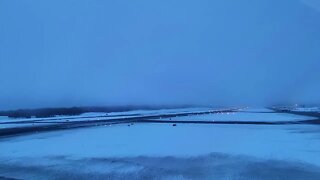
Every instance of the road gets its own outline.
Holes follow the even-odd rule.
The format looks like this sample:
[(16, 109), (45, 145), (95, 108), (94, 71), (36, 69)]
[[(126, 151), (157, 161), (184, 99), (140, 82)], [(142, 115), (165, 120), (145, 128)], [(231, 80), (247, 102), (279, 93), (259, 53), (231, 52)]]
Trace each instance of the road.
[[(236, 121), (232, 120), (228, 121), (199, 121), (167, 120), (174, 117), (210, 114), (223, 113), (242, 112), (238, 109), (228, 109), (226, 110), (217, 110), (201, 112), (193, 112), (172, 114), (150, 115), (146, 115), (138, 117), (124, 117), (106, 118), (106, 116), (97, 116), (77, 118), (73, 117), (65, 118), (53, 118), (49, 120), (62, 120), (59, 122), (55, 121), (51, 122), (46, 119), (30, 120), (14, 122), (4, 122), (0, 123), (0, 124), (14, 124), (29, 125), (31, 126), (13, 127), (0, 129), (0, 138), (16, 136), (27, 134), (70, 129), (91, 127), (98, 126), (108, 126), (116, 124), (128, 124), (129, 126), (133, 123), (160, 123), (179, 124), (183, 123), (194, 124), (242, 124), (265, 125), (277, 125), (304, 124), (320, 124), (320, 118), (320, 117), (313, 114), (307, 114), (303, 113), (299, 115), (307, 115), (319, 118), (319, 119), (306, 120), (300, 121), (281, 121), (275, 122), (253, 121)], [(80, 119), (77, 121), (69, 121), (69, 120)], [(80, 120), (84, 118), (87, 120)], [(260, 113), (266, 113), (265, 111)], [(284, 113), (290, 113), (289, 111)]]

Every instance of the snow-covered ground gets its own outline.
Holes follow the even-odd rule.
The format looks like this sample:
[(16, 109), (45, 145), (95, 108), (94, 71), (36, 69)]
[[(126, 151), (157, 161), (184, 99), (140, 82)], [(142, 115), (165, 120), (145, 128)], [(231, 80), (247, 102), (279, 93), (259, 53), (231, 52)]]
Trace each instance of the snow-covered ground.
[(238, 112), (226, 112), (216, 113), (206, 114), (196, 115), (182, 116), (170, 118), (166, 118), (165, 120), (180, 121), (236, 121), (257, 122), (277, 122), (292, 121), (296, 121), (309, 120), (316, 119), (318, 118), (307, 116), (297, 115), (285, 113), (275, 113), (274, 111), (264, 108), (261, 108), (257, 109), (245, 109)]
[(275, 111), (273, 110), (268, 108), (254, 107), (244, 107), (246, 108), (242, 108), (238, 111), (245, 112), (249, 112), (264, 113), (271, 113)]
[(295, 107), (291, 109), (292, 111), (305, 112), (320, 112), (320, 108), (318, 107)]
[[(195, 156), (207, 154), (215, 152), (239, 155), (245, 155), (263, 158), (274, 158), (284, 160), (293, 160), (312, 163), (320, 166), (320, 127), (316, 126), (266, 126), (244, 125), (179, 125), (174, 127), (170, 124), (143, 124), (137, 123), (130, 127), (125, 124), (102, 127), (52, 132), (5, 139), (0, 142), (1, 157), (18, 158), (29, 157), (65, 156), (73, 158), (112, 157), (153, 156)], [(300, 133), (300, 131), (315, 131), (319, 129), (319, 133)]]
[(90, 120), (109, 119), (119, 119), (129, 117), (140, 117), (149, 116), (160, 115), (177, 114), (184, 113), (197, 112), (199, 113), (209, 111), (214, 109), (212, 108), (180, 108), (178, 109), (170, 109), (148, 110), (137, 110), (118, 112), (114, 112), (106, 113), (104, 112), (84, 113), (80, 115), (70, 116), (59, 116), (44, 118), (11, 118), (4, 116), (0, 116), (0, 124), (3, 123), (10, 123), (30, 121), (35, 121), (60, 122), (64, 122), (67, 120), (72, 122), (73, 121), (85, 121)]
[[(161, 179), (284, 179), (317, 179), (320, 175), (320, 126), (314, 125), (240, 125), (194, 124), (178, 124), (174, 126), (170, 123), (163, 124), (147, 123), (136, 123), (132, 125), (124, 124), (48, 132), (0, 139), (0, 176), (27, 179), (67, 178), (76, 179), (80, 178), (115, 179), (151, 179), (157, 177)], [(234, 118), (238, 120), (248, 120), (248, 116), (254, 121), (271, 121), (276, 117), (281, 120), (292, 121), (302, 118), (288, 114), (267, 112), (262, 114), (260, 110), (247, 109), (233, 114), (219, 114), (218, 117), (225, 119)]]
[[(1, 151), (0, 160), (0, 167), (8, 163), (12, 167), (35, 167), (48, 169), (53, 168), (57, 171), (77, 172), (79, 166), (67, 166), (71, 162), (82, 165), (83, 172), (90, 171), (102, 173), (132, 173), (137, 174), (151, 167), (155, 168), (159, 165), (151, 162), (170, 165), (171, 161), (166, 161), (166, 156), (174, 157), (173, 162), (181, 159), (190, 159), (189, 164), (201, 156), (206, 157), (219, 164), (211, 168), (226, 168), (226, 173), (236, 172), (240, 169), (230, 170), (236, 161), (238, 165), (256, 162), (264, 163), (271, 162), (292, 166), (299, 165), (301, 169), (310, 166), (318, 172), (320, 165), (320, 128), (316, 126), (298, 125), (288, 127), (284, 126), (227, 125), (179, 125), (175, 127), (168, 124), (136, 124), (130, 127), (125, 124), (119, 125), (45, 133), (1, 140), (0, 147)], [(4, 169), (0, 173), (4, 175), (15, 175), (15, 171)], [(150, 159), (142, 165), (136, 163), (142, 156)], [(193, 166), (178, 164), (188, 169)], [(207, 166), (209, 162), (204, 161), (202, 166)], [(230, 162), (226, 165), (225, 155)], [(23, 173), (28, 174), (36, 173), (31, 171)], [(121, 163), (131, 161), (130, 165)], [(91, 163), (92, 159), (98, 161)], [(120, 161), (121, 164), (112, 161)], [(269, 163), (267, 167), (274, 165)], [(276, 166), (274, 171), (278, 171)], [(240, 174), (235, 174), (235, 178)]]
[(289, 106), (275, 107), (276, 109), (286, 111), (304, 112), (320, 112), (320, 107), (316, 106), (300, 106), (297, 105), (293, 106)]
[(60, 116), (45, 118), (10, 118), (3, 116), (0, 117), (0, 129), (9, 128), (24, 127), (28, 127), (41, 126), (48, 125), (56, 123), (61, 123), (78, 122), (85, 121), (114, 120), (128, 118), (138, 118), (151, 116), (164, 115), (171, 115), (185, 113), (200, 113), (210, 111), (215, 109), (213, 108), (180, 108), (176, 109), (170, 109), (148, 110), (138, 110), (119, 112), (103, 113), (105, 112), (84, 113), (80, 115), (70, 116)]

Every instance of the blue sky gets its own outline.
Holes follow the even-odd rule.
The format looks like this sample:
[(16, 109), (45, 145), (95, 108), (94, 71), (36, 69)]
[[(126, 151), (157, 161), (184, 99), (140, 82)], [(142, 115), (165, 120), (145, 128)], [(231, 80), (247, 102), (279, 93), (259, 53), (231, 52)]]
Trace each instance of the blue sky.
[(320, 4), (313, 0), (263, 0), (259, 1), (203, 0), (196, 1), (182, 0), (142, 1), (58, 0), (53, 1), (31, 0), (26, 1), (14, 0), (0, 0), (0, 75), (1, 79), (0, 96), (0, 109), (84, 105), (163, 104), (250, 105), (268, 105), (278, 103), (318, 103), (320, 99)]

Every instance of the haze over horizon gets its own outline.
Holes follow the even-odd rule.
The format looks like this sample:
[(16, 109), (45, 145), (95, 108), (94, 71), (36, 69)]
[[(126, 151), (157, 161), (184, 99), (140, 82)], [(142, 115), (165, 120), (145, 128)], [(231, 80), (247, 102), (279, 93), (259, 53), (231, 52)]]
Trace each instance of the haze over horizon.
[(139, 1), (60, 0), (50, 1), (33, 0), (28, 1), (10, 0), (0, 0), (0, 110), (5, 109), (49, 107), (121, 105), (175, 105), (186, 104), (224, 106), (249, 105), (258, 106), (266, 106), (274, 104), (319, 104), (320, 97), (320, 2), (315, 0), (285, 0), (281, 1), (269, 0), (254, 1), (208, 0), (193, 1), (189, 0)]

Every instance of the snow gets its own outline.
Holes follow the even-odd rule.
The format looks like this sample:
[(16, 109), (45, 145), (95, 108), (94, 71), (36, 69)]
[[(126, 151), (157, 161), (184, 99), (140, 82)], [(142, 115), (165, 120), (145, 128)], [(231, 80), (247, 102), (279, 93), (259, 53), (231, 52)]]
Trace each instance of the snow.
[(216, 113), (206, 114), (196, 115), (182, 116), (171, 118), (167, 118), (164, 120), (181, 121), (236, 121), (257, 122), (277, 122), (290, 121), (294, 121), (309, 120), (316, 119), (318, 118), (307, 116), (297, 115), (285, 113), (272, 113), (272, 111), (267, 109), (245, 109), (247, 110), (242, 110), (242, 112), (230, 112)]
[(215, 108), (176, 108), (172, 109), (167, 109), (149, 110), (137, 110), (121, 112), (116, 112), (108, 113), (108, 115), (138, 115), (136, 114), (143, 115), (158, 115), (169, 114), (186, 113), (193, 112), (197, 112), (199, 113), (208, 111), (213, 109)]
[(80, 115), (70, 116), (58, 116), (46, 118), (7, 118), (9, 117), (0, 118), (0, 125), (3, 124), (19, 122), (25, 122), (30, 123), (31, 121), (46, 122), (63, 122), (70, 121), (68, 122), (79, 121), (99, 120), (104, 119), (102, 120), (113, 119), (111, 120), (133, 117), (141, 117), (157, 115), (171, 114), (175, 114), (193, 112), (199, 112), (197, 113), (205, 112), (213, 109), (211, 108), (179, 108), (177, 109), (170, 109), (148, 110), (136, 110), (132, 111), (116, 112), (107, 113), (103, 112), (96, 112), (84, 113)]
[(304, 112), (320, 112), (320, 107), (315, 106), (313, 107), (309, 106), (307, 107), (295, 105), (296, 106), (289, 106), (275, 107), (276, 109), (285, 111), (289, 111)]
[(296, 107), (291, 109), (292, 111), (305, 112), (320, 112), (320, 108), (318, 107)]
[[(0, 138), (0, 176), (11, 177), (23, 179), (46, 179), (50, 176), (55, 178), (64, 173), (60, 178), (64, 179), (72, 174), (82, 177), (90, 178), (97, 174), (97, 179), (104, 179), (114, 177), (113, 179), (126, 179), (133, 177), (133, 179), (151, 178), (157, 176), (164, 176), (169, 179), (182, 179), (186, 176), (190, 179), (221, 179), (221, 175), (229, 175), (224, 179), (232, 179), (250, 172), (244, 179), (256, 179), (261, 176), (268, 177), (292, 177), (298, 179), (306, 177), (320, 177), (320, 126), (314, 125), (264, 125), (180, 124), (172, 127), (173, 123), (136, 123), (132, 124), (122, 124), (56, 131), (13, 137)], [(290, 121), (311, 119), (309, 117), (280, 113), (275, 113), (266, 109), (241, 109), (240, 112), (178, 117), (173, 118), (183, 120), (187, 118), (201, 120), (222, 120), (249, 121)], [(159, 112), (152, 111), (144, 112), (140, 111), (143, 115), (167, 113), (178, 113), (164, 110)], [(202, 111), (193, 109), (187, 112)], [(138, 111), (134, 111), (131, 115), (136, 115)], [(87, 116), (96, 114), (84, 114)]]
[(266, 126), (244, 125), (179, 125), (174, 127), (170, 124), (140, 124), (138, 123), (132, 126), (120, 125), (63, 131), (44, 133), (15, 138), (10, 138), (2, 140), (0, 144), (1, 154), (2, 158), (44, 157), (53, 156), (65, 156), (73, 158), (112, 157), (158, 156), (195, 156), (213, 153), (223, 153), (237, 155), (245, 155), (269, 159), (276, 159), (300, 161), (320, 165), (320, 148), (319, 133), (301, 133), (298, 131), (315, 130), (319, 130), (318, 126), (292, 126), (289, 128), (285, 126)]
[(275, 112), (272, 110), (267, 108), (255, 107), (248, 107), (241, 109), (241, 111), (246, 112), (258, 112), (256, 113), (260, 112), (262, 113)]
[(192, 112), (195, 113), (199, 113), (206, 112), (212, 110), (212, 108), (180, 108), (178, 109), (170, 109), (148, 110), (139, 110), (120, 112), (113, 112), (109, 113), (101, 112), (96, 112), (84, 113), (80, 115), (72, 116), (59, 116), (47, 118), (28, 118), (30, 119), (22, 118), (13, 119), (6, 117), (0, 120), (0, 129), (10, 128), (25, 127), (29, 127), (49, 125), (60, 123), (77, 122), (86, 121), (113, 120), (117, 120), (127, 118), (138, 118), (151, 116), (162, 115), (166, 115), (170, 114), (171, 115), (183, 113), (188, 113)]

